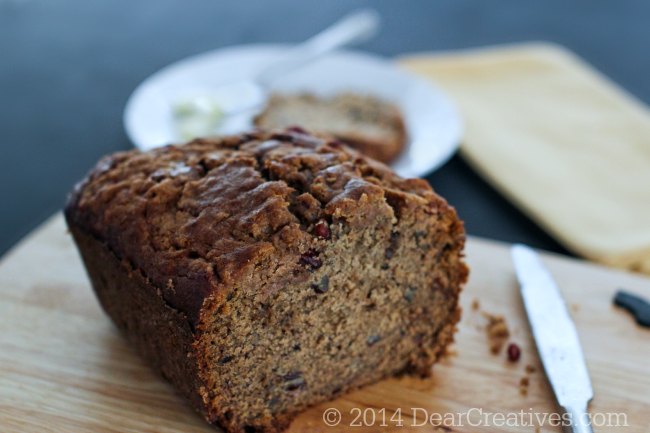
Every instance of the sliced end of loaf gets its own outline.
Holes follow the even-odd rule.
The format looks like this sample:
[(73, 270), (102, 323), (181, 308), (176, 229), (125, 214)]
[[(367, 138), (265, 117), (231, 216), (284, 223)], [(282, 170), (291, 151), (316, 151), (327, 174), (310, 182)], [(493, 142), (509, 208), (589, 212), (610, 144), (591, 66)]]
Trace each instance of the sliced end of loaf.
[(359, 210), (359, 221), (334, 220), (326, 224), (330, 239), (317, 238), (309, 248), (309, 260), (292, 257), (274, 257), (258, 265), (254, 274), (235, 288), (228, 299), (221, 299), (205, 309), (201, 326), (203, 333), (197, 344), (202, 379), (206, 384), (204, 397), (211, 420), (233, 432), (280, 432), (297, 413), (310, 406), (386, 377), (406, 373), (427, 376), (433, 364), (452, 340), (456, 322), (460, 319), (458, 296), (467, 271), (461, 260), (463, 241), (462, 226), (452, 210), (442, 201), (434, 208), (410, 206), (400, 203), (401, 193), (393, 192), (391, 208), (384, 199), (368, 200)]

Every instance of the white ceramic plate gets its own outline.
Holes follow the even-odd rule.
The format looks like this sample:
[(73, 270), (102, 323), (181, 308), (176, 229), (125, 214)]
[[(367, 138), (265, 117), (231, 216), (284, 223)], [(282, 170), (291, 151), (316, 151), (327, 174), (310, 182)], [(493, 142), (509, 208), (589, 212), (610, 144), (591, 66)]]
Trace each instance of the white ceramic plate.
[[(386, 59), (365, 53), (339, 50), (277, 80), (270, 91), (289, 92), (305, 91), (325, 96), (344, 91), (367, 93), (391, 101), (400, 108), (405, 119), (409, 142), (403, 153), (391, 166), (403, 177), (422, 177), (439, 167), (450, 158), (457, 149), (462, 131), (461, 120), (454, 106), (445, 94), (427, 81), (403, 71)], [(289, 47), (280, 45), (248, 45), (217, 50), (187, 58), (164, 68), (147, 79), (133, 92), (125, 108), (124, 121), (127, 134), (138, 148), (146, 149), (179, 141), (175, 129), (172, 116), (172, 106), (183, 96), (204, 89), (208, 89), (233, 81), (254, 76), (257, 71), (280, 56)]]

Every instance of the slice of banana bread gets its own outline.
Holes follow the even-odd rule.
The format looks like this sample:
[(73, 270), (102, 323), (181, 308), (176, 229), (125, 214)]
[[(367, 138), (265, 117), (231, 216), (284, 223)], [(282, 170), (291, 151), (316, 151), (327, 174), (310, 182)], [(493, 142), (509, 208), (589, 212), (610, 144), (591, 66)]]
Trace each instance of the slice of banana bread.
[(282, 131), (194, 141), (182, 146), (170, 146), (146, 152), (132, 151), (105, 157), (71, 195), (65, 214), (102, 307), (138, 349), (210, 422), (230, 432), (281, 432), (299, 411), (350, 390), (402, 372), (426, 375), (451, 340), (459, 317), (458, 296), (468, 272), (461, 258), (465, 232), (454, 210), (421, 179), (401, 179), (388, 168), (338, 144), (302, 132)]
[(402, 151), (406, 143), (406, 132), (402, 116), (398, 108), (392, 104), (372, 96), (352, 93), (341, 93), (330, 98), (318, 97), (312, 94), (273, 94), (265, 109), (254, 120), (255, 125), (263, 129), (285, 128), (296, 125), (336, 137), (366, 155), (385, 163), (393, 161)]

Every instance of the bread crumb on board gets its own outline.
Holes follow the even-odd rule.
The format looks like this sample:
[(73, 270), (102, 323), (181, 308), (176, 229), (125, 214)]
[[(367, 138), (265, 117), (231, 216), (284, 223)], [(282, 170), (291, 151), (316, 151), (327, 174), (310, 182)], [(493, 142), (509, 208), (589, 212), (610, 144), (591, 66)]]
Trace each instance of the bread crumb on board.
[(489, 313), (483, 312), (484, 317), (488, 318), (488, 323), (486, 329), (490, 351), (495, 355), (500, 353), (503, 347), (510, 336), (510, 332), (504, 317), (501, 315), (494, 315)]
[(458, 353), (457, 349), (453, 346), (447, 346), (445, 349), (443, 356), (446, 357), (454, 357), (458, 355)]
[(528, 363), (525, 367), (525, 375), (520, 379), (519, 386), (519, 391), (522, 396), (527, 396), (530, 383), (530, 379), (529, 375), (535, 372), (536, 368), (532, 365)]
[[(510, 331), (508, 327), (504, 316), (490, 313), (481, 310), (480, 300), (474, 297), (471, 303), (471, 311), (479, 311), (483, 317), (487, 319), (487, 325), (485, 326), (490, 352), (495, 355), (500, 353), (508, 340), (510, 336)], [(479, 326), (476, 330), (480, 330), (483, 326)]]
[[(504, 316), (490, 313), (481, 310), (479, 300), (475, 297), (470, 304), (473, 311), (480, 311), (481, 315), (488, 320), (485, 327), (490, 351), (495, 355), (499, 354), (510, 338), (511, 333)], [(518, 384), (519, 394), (523, 397), (527, 397), (530, 384), (530, 375), (537, 371), (537, 367), (529, 363), (524, 366), (524, 374), (520, 379)], [(515, 363), (519, 360), (522, 354), (521, 346), (514, 342), (508, 343), (507, 358), (510, 362)]]
[(520, 379), (519, 387), (519, 391), (522, 396), (526, 396), (528, 393), (528, 388), (530, 384), (530, 379), (526, 376), (525, 376)]

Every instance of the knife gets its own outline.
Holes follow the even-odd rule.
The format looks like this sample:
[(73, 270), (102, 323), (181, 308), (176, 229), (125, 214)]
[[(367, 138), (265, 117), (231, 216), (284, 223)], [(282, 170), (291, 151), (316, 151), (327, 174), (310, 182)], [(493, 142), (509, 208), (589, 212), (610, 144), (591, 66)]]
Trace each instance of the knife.
[(521, 293), (532, 331), (543, 366), (559, 404), (570, 417), (570, 433), (593, 433), (588, 414), (588, 406), (593, 396), (593, 391), (576, 329), (559, 290), (550, 273), (545, 267), (534, 250), (524, 245), (517, 244), (512, 247), (512, 255), (517, 277), (521, 287)]

